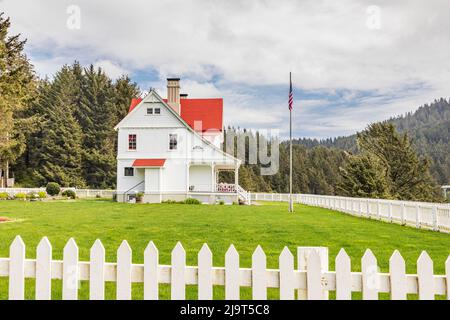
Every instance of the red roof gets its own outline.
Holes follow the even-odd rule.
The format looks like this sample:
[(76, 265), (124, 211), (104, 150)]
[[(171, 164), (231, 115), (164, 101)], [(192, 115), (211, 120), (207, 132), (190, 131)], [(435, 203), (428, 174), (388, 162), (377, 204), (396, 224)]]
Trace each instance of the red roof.
[(164, 166), (166, 159), (135, 159), (132, 165), (134, 167), (160, 167)]
[(132, 98), (129, 109), (129, 113), (130, 112), (142, 101), (142, 98)]
[[(219, 98), (212, 99), (180, 99), (181, 105), (181, 116), (183, 120), (187, 122), (189, 126), (197, 131), (201, 131), (203, 132), (211, 130), (214, 131), (222, 131), (223, 117), (223, 99)], [(201, 123), (196, 125), (201, 127), (199, 128), (194, 128), (195, 122), (199, 122)]]
[[(180, 99), (181, 107), (181, 117), (189, 126), (197, 131), (222, 131), (223, 119), (223, 98), (199, 99), (186, 99)], [(129, 112), (131, 112), (142, 100), (142, 98), (133, 98), (130, 105)], [(194, 128), (196, 121), (199, 128)], [(167, 98), (163, 100), (167, 103)]]

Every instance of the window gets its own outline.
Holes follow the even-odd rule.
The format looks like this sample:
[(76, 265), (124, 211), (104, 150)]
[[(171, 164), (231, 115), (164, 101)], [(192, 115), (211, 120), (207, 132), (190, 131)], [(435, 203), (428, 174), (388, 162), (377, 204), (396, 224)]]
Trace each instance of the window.
[(161, 109), (159, 108), (147, 108), (147, 115), (160, 115), (161, 113)]
[(124, 176), (134, 176), (134, 168), (132, 167), (125, 167), (124, 170)]
[(136, 138), (136, 134), (130, 134), (128, 140), (129, 146), (129, 150), (136, 150), (136, 143), (137, 145), (136, 141), (137, 140)]
[(169, 150), (177, 150), (177, 134), (169, 134)]

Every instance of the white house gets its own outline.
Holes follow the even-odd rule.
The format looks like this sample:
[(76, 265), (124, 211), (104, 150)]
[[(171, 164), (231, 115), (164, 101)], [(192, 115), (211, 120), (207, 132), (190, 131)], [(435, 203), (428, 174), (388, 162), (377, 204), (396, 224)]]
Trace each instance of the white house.
[[(152, 89), (144, 98), (132, 99), (128, 115), (114, 128), (118, 133), (117, 174), (117, 200), (126, 202), (133, 199), (138, 192), (144, 193), (143, 202), (156, 203), (167, 200), (181, 200), (191, 197), (206, 203), (214, 203), (221, 200), (227, 203), (237, 202), (238, 198), (247, 201), (248, 195), (238, 184), (238, 171), (240, 164), (239, 160), (221, 150), (223, 139), (223, 99), (188, 99), (186, 94), (180, 95), (180, 78), (168, 78), (167, 83), (167, 99), (163, 99)], [(219, 183), (219, 172), (223, 170), (233, 170), (235, 178), (234, 184)]]

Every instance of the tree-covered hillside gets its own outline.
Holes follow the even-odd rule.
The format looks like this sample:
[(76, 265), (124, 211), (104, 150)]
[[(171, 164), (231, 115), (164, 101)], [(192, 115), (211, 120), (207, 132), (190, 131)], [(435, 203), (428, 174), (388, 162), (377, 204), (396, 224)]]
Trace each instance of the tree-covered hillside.
[[(408, 134), (416, 151), (422, 156), (430, 157), (431, 163), (431, 173), (438, 183), (442, 185), (450, 183), (450, 101), (442, 98), (431, 103), (422, 106), (414, 112), (410, 112), (401, 116), (387, 120), (388, 122), (393, 123), (399, 132)], [(321, 140), (302, 138), (304, 139), (296, 139), (294, 143), (310, 148), (317, 146), (321, 146), (343, 150), (354, 153), (358, 153), (356, 134), (350, 136), (333, 138)]]

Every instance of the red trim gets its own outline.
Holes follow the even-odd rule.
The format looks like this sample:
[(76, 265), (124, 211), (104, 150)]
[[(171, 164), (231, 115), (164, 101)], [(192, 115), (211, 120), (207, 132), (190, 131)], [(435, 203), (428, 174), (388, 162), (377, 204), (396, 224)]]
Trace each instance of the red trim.
[(163, 167), (165, 163), (166, 159), (135, 159), (132, 165), (134, 167)]

